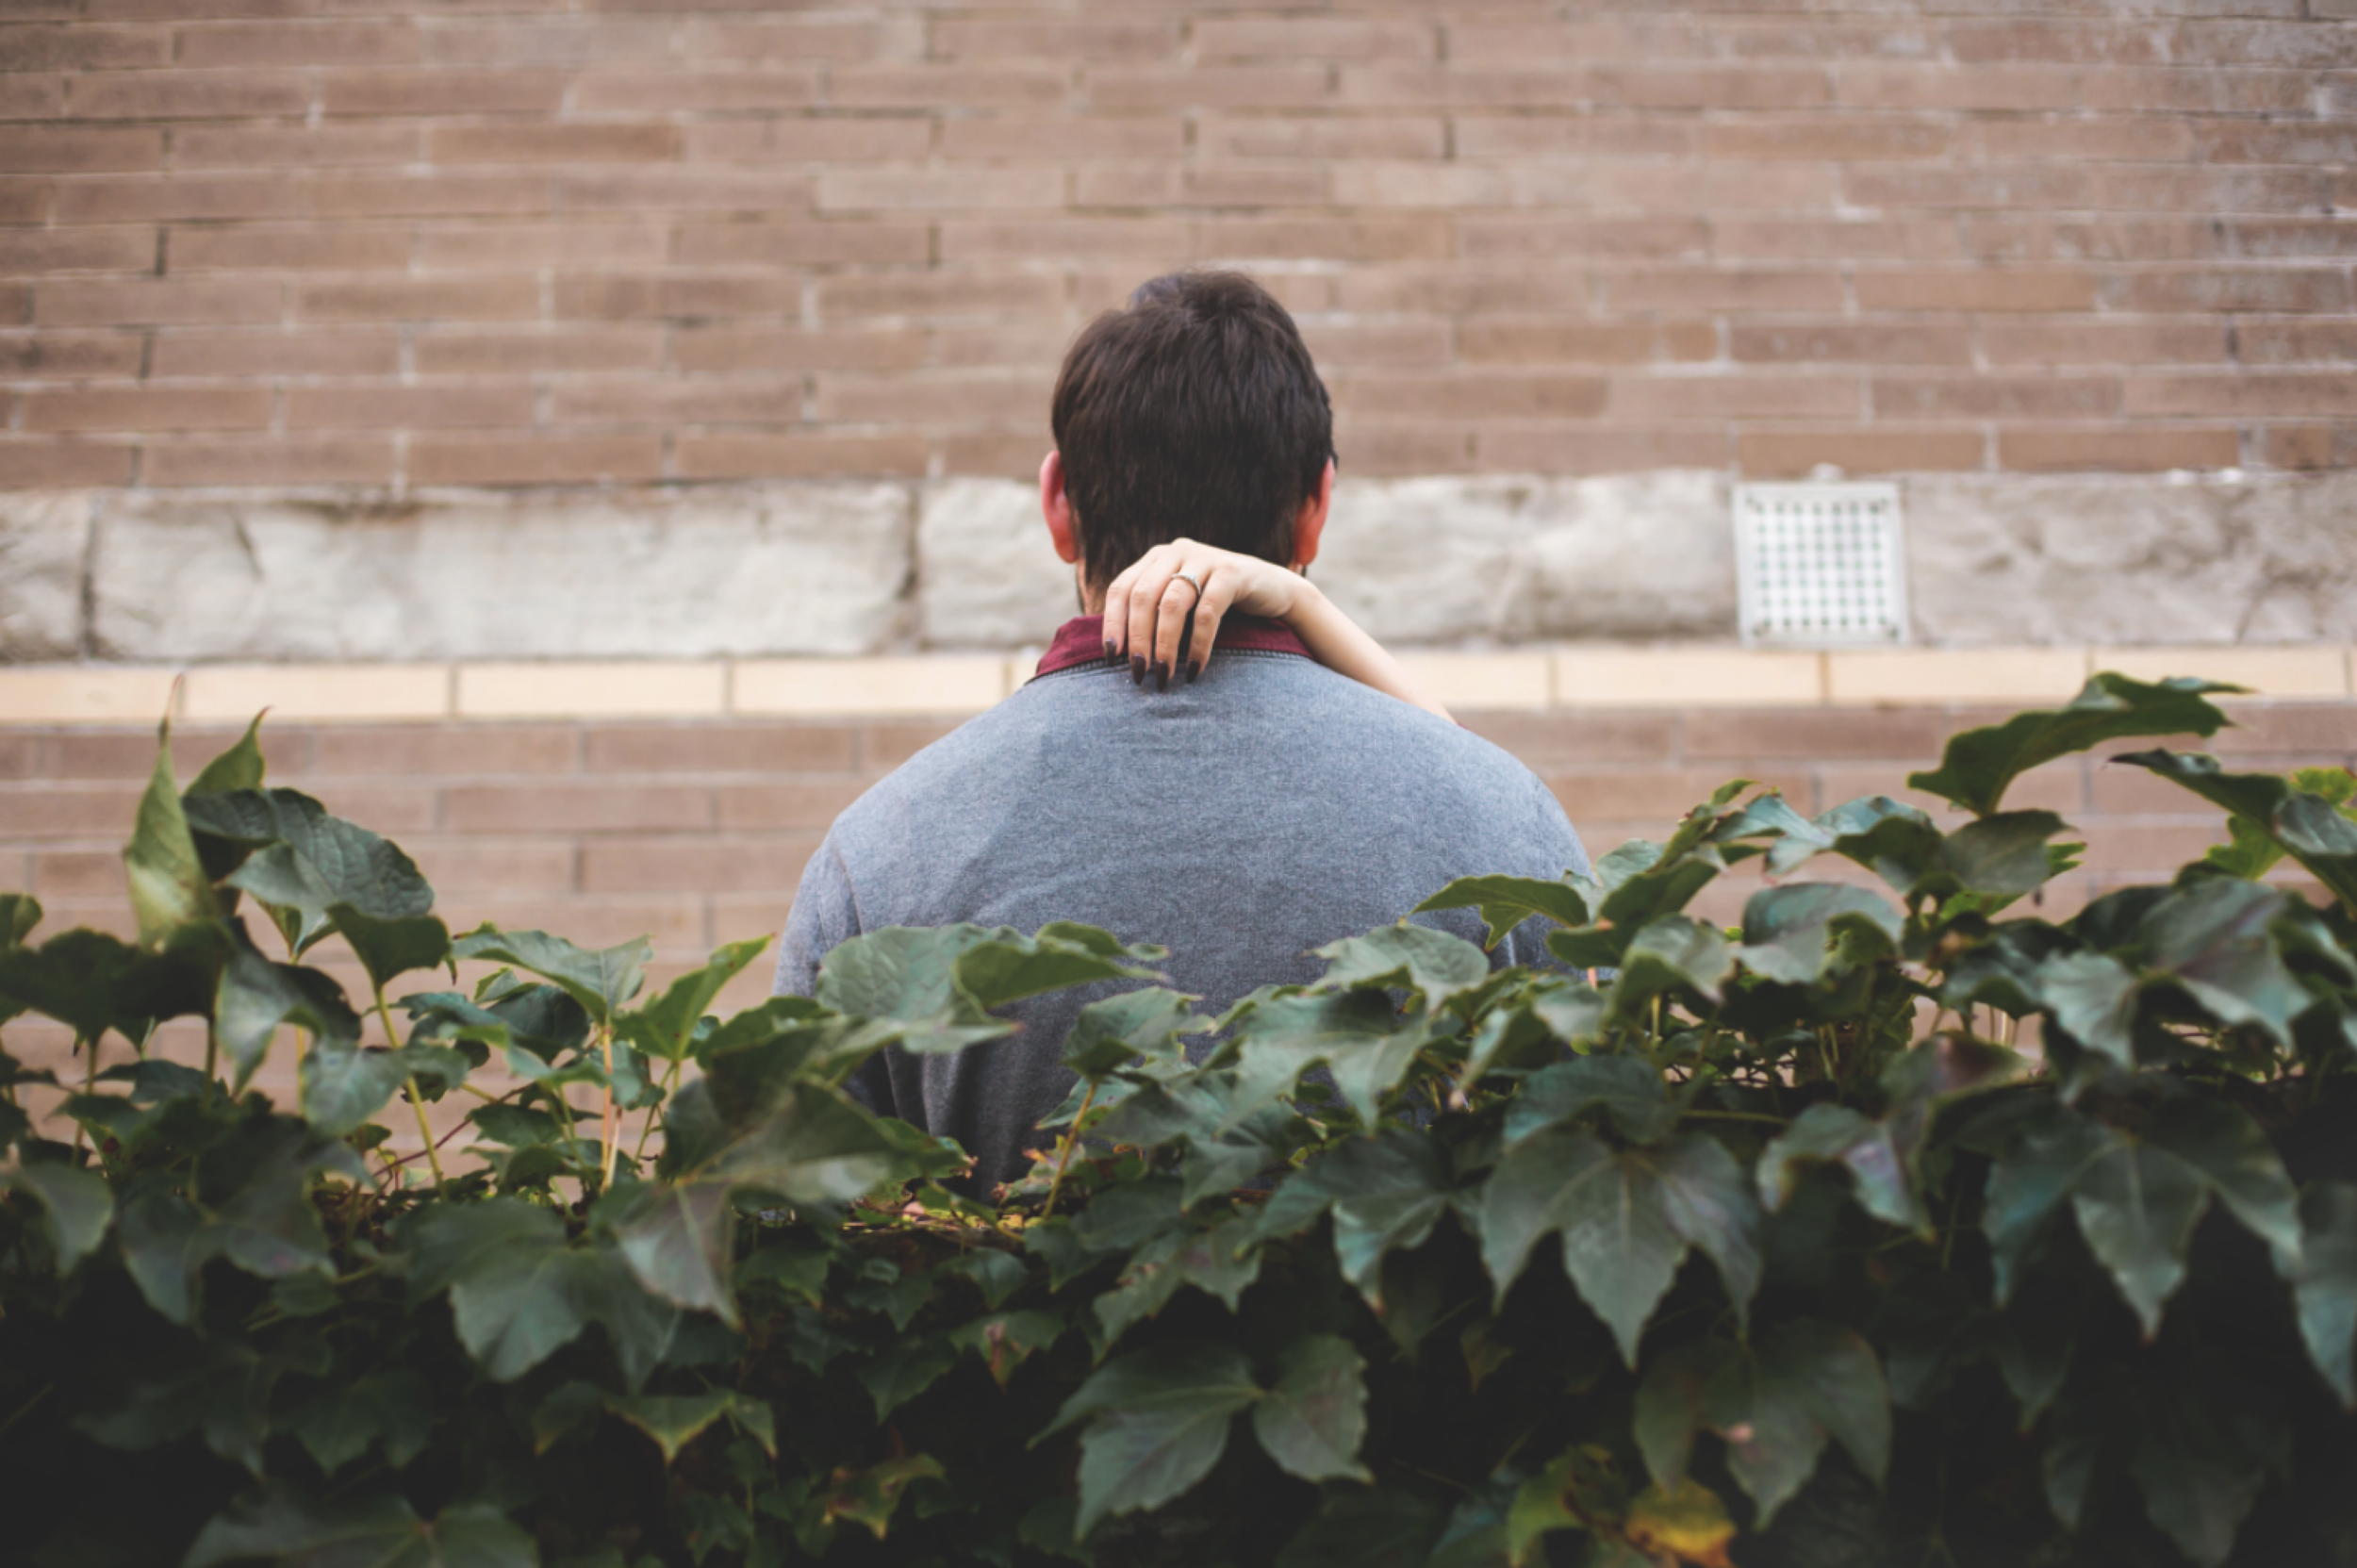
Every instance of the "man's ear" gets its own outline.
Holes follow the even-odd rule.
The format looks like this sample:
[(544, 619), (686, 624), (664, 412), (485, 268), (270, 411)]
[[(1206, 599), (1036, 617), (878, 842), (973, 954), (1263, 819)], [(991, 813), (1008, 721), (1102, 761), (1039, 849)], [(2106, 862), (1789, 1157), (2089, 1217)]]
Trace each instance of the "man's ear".
[(1329, 511), (1336, 476), (1336, 465), (1330, 457), (1322, 472), (1316, 490), (1304, 501), (1294, 526), (1292, 568), (1297, 571), (1305, 569), (1317, 556), (1322, 540), (1322, 535)]
[(1060, 452), (1051, 451), (1042, 462), (1039, 477), (1042, 514), (1057, 554), (1065, 563), (1078, 563), (1080, 553), (1072, 507), (1066, 491)]

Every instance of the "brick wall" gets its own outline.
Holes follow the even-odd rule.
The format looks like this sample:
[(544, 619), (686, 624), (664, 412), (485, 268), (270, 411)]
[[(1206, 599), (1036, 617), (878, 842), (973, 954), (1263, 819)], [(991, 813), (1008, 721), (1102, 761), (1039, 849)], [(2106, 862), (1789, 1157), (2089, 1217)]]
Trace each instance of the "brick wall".
[[(299, 787), (409, 849), (439, 892), (437, 910), (456, 930), (488, 919), (604, 945), (651, 935), (659, 978), (701, 960), (716, 943), (778, 932), (805, 861), (842, 805), (953, 721), (721, 721), (272, 725), (264, 735), (272, 781)], [(1636, 708), (1471, 714), (1466, 721), (1546, 777), (1594, 854), (1633, 836), (1665, 837), (1678, 813), (1733, 776), (1774, 785), (1811, 813), (1865, 793), (1899, 793), (1906, 771), (1935, 763), (1946, 734), (2015, 710), (1951, 705), (1915, 708)], [(154, 755), (152, 729), (0, 727), (0, 891), (31, 889), (48, 910), (42, 935), (82, 923), (131, 934), (120, 851)], [(2072, 757), (2024, 777), (2008, 802), (2064, 813), (2091, 845), (2085, 867), (2050, 889), (2047, 907), (2058, 917), (2106, 886), (2160, 879), (2224, 836), (2219, 815), (2176, 787), (2141, 771)], [(2181, 746), (2217, 751), (2241, 768), (2357, 764), (2357, 701), (2237, 703), (2238, 728)], [(235, 737), (235, 730), (190, 728), (174, 738), (183, 779)], [(1757, 883), (1755, 866), (1707, 891), (1698, 909), (1730, 921)], [(52, 1060), (67, 1043), (37, 1024), (8, 1025), (9, 1049)], [(756, 967), (727, 999), (742, 1006), (766, 994), (766, 968)], [(1847, 863), (1821, 858), (1806, 875), (1867, 880)]]
[(1068, 334), (1144, 275), (1191, 261), (1238, 261), (1263, 274), (1299, 314), (1337, 395), (1345, 467), (1376, 474), (1739, 466), (1743, 472), (2330, 467), (2357, 462), (2357, 7), (2349, 0), (2166, 0), (2023, 7), (2007, 0), (1704, 3), (1303, 9), (919, 4), (802, 14), (658, 0), (11, 0), (0, 41), (0, 487), (528, 484), (1027, 471), (1043, 447), (1045, 393)]

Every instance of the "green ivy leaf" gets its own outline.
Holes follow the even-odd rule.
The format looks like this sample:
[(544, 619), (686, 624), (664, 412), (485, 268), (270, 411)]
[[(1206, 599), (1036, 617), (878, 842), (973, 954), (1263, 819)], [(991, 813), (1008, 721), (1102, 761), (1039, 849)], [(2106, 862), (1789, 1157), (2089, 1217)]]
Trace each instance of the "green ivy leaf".
[(1102, 930), (1071, 922), (1051, 922), (1033, 936), (1026, 937), (1009, 928), (997, 929), (956, 953), (953, 963), (959, 987), (985, 1011), (1050, 991), (1096, 982), (1124, 979), (1160, 980), (1163, 977), (1146, 966), (1166, 956), (1166, 949), (1146, 946), (1125, 946)]
[(21, 947), (25, 937), (43, 918), (42, 907), (34, 896), (19, 893), (0, 893), (0, 953)]
[(2286, 893), (2233, 879), (2209, 878), (2169, 893), (2151, 907), (2136, 931), (2148, 968), (2169, 976), (2224, 1026), (2255, 1024), (2283, 1047), (2290, 1047), (2292, 1019), (2312, 1005), (2313, 999), (2288, 968), (2272, 928), (2292, 900)]
[(652, 1294), (685, 1311), (708, 1311), (733, 1327), (739, 1320), (731, 1280), (734, 1208), (722, 1185), (654, 1183), (638, 1187), (611, 1227), (619, 1253), (640, 1283)]
[(325, 936), (332, 927), (328, 906), (344, 901), (377, 921), (404, 919), (429, 914), (435, 897), (410, 856), (382, 836), (329, 813), (317, 800), (288, 788), (228, 790), (189, 796), (185, 803), (190, 825), (199, 836), (256, 850), (227, 880), (273, 910), (300, 953)]
[(335, 982), (321, 971), (269, 962), (255, 949), (240, 921), (232, 923), (229, 958), (221, 974), (214, 1015), (218, 1041), (234, 1065), (233, 1086), (241, 1091), (259, 1067), (278, 1029), (288, 1024), (309, 1032), (317, 1044), (356, 1042), (361, 1025)]
[[(1000, 1312), (967, 1322), (948, 1331), (948, 1342), (958, 1349), (980, 1358), (999, 1388), (1006, 1389), (1015, 1370), (1030, 1357), (1055, 1345), (1068, 1328), (1062, 1318), (1037, 1311)], [(992, 1253), (1010, 1263), (1017, 1262), (1004, 1253)]]
[(404, 1368), (388, 1368), (350, 1379), (333, 1379), (292, 1416), (292, 1430), (328, 1477), (380, 1444), (387, 1462), (396, 1469), (404, 1468), (427, 1445), (435, 1417), (434, 1393), (421, 1373)]
[(351, 903), (338, 900), (325, 912), (337, 932), (343, 935), (378, 991), (402, 973), (437, 968), (452, 962), (452, 939), (444, 921), (431, 915), (379, 919)]
[(875, 1403), (877, 1422), (882, 1423), (895, 1410), (922, 1394), (948, 1371), (957, 1360), (957, 1346), (945, 1335), (930, 1335), (919, 1339), (905, 1341), (860, 1367), (856, 1376)]
[(1234, 1065), (1237, 1086), (1227, 1114), (1229, 1126), (1294, 1093), (1301, 1075), (1326, 1065), (1346, 1101), (1365, 1125), (1373, 1126), (1380, 1119), (1382, 1101), (1403, 1080), (1419, 1050), (1438, 1038), (1432, 1020), (1413, 1015), (1402, 1019), (1383, 993), (1359, 990), (1327, 994), (1264, 995), (1257, 993), (1222, 1019), (1232, 1038), (1208, 1060), (1211, 1066)]
[(2044, 763), (2115, 739), (2192, 734), (2208, 737), (2228, 723), (2224, 714), (2203, 699), (2203, 693), (2235, 693), (2243, 688), (2183, 677), (2147, 684), (2107, 671), (2092, 677), (2075, 699), (2062, 709), (2025, 711), (1999, 725), (1958, 733), (1947, 742), (1940, 768), (1910, 774), (1908, 786), (1930, 792), (1981, 817), (1994, 813), (2014, 778)]
[(1296, 1233), (1330, 1211), (1333, 1220), (1333, 1246), (1340, 1272), (1380, 1312), (1380, 1265), (1385, 1254), (1420, 1247), (1451, 1203), (1451, 1196), (1432, 1139), (1393, 1124), (1370, 1136), (1342, 1143), (1279, 1184), (1254, 1222), (1251, 1234), (1262, 1238)]
[(1797, 1180), (1796, 1166), (1805, 1163), (1838, 1163), (1850, 1171), (1859, 1204), (1876, 1217), (1920, 1233), (1929, 1233), (1930, 1222), (1889, 1128), (1848, 1107), (1829, 1102), (1808, 1106), (1791, 1125), (1771, 1141), (1761, 1156), (1756, 1176), (1763, 1205), (1771, 1211), (1780, 1210), (1790, 1196)]
[(1560, 883), (1511, 876), (1480, 876), (1457, 879), (1415, 907), (1412, 913), (1466, 908), (1475, 908), (1486, 926), (1485, 947), (1493, 951), (1514, 929), (1535, 915), (1566, 929), (1589, 924), (1594, 904), (1601, 901), (1603, 889), (1591, 880), (1568, 874)]
[(652, 1440), (661, 1450), (667, 1466), (676, 1461), (679, 1453), (699, 1435), (730, 1414), (741, 1396), (726, 1389), (685, 1395), (662, 1395), (605, 1396), (604, 1407)]
[(237, 742), (208, 762), (185, 792), (190, 795), (207, 794), (238, 789), (259, 789), (263, 784), (267, 766), (258, 743), (258, 733), (264, 715), (258, 712)]
[(447, 1090), (466, 1081), (470, 1065), (456, 1050), (429, 1046), (412, 1046), (393, 1050), (360, 1047), (351, 1038), (319, 1040), (304, 1056), (298, 1075), (304, 1117), (321, 1133), (340, 1138), (368, 1122), (410, 1079), (432, 1080)]
[(1305, 1480), (1351, 1479), (1371, 1483), (1373, 1477), (1358, 1460), (1366, 1430), (1364, 1362), (1346, 1339), (1320, 1333), (1294, 1342), (1277, 1357), (1277, 1379), (1253, 1409), (1253, 1428), (1261, 1445), (1282, 1469)]
[[(2357, 824), (2337, 807), (2348, 798), (2338, 784), (2311, 779), (2306, 773), (2296, 783), (2275, 775), (2228, 773), (2214, 756), (2157, 750), (2112, 759), (2156, 772), (2227, 811), (2254, 833), (2262, 833), (2299, 862), (2351, 911), (2357, 911)], [(2327, 793), (2315, 793), (2306, 785), (2320, 783)], [(2261, 857), (2250, 851), (2244, 859), (2254, 862)]]
[(2301, 1246), (2296, 1256), (2279, 1247), (2274, 1253), (2277, 1271), (2293, 1285), (2301, 1332), (2312, 1362), (2346, 1409), (2357, 1409), (2357, 1185), (2336, 1180), (2316, 1181), (2300, 1195)]
[(1887, 1389), (1872, 1348), (1852, 1329), (1802, 1318), (1778, 1325), (1760, 1335), (1749, 1353), (1739, 1353), (1720, 1366), (1704, 1396), (1705, 1417), (1727, 1441), (1727, 1466), (1758, 1507), (1754, 1528), (1763, 1530), (1812, 1473), (1828, 1436), (1840, 1443), (1861, 1472), (1879, 1485), (1887, 1471), (1892, 1431)]
[(1723, 982), (1734, 971), (1735, 950), (1718, 928), (1682, 915), (1662, 915), (1639, 931), (1624, 951), (1619, 974), (1605, 990), (1611, 1017), (1627, 1023), (1639, 1020), (1653, 999), (1685, 986), (1717, 1001)]
[(1884, 900), (1865, 889), (1842, 884), (1793, 883), (1761, 890), (1746, 902), (1742, 921), (1743, 942), (1734, 954), (1737, 963), (1762, 979), (1792, 985), (1812, 985), (1822, 976), (1837, 936), (1845, 932), (1865, 934), (1875, 941), (1870, 950), (1881, 955), (1895, 950), (1902, 928), (1902, 916)]
[(1540, 1238), (1559, 1231), (1564, 1267), (1582, 1297), (1613, 1332), (1625, 1362), (1634, 1368), (1641, 1332), (1690, 1245), (1701, 1246), (1712, 1258), (1739, 1314), (1756, 1290), (1761, 1267), (1758, 1210), (1740, 1170), (1716, 1139), (1691, 1132), (1658, 1149), (1611, 1150), (1587, 1133), (1558, 1129), (1525, 1140), (1502, 1158), (1482, 1193), (1479, 1207), (1483, 1259), (1500, 1306)]
[(704, 965), (677, 979), (643, 1009), (622, 1014), (618, 1021), (618, 1033), (651, 1056), (666, 1061), (682, 1061), (688, 1055), (696, 1027), (724, 987), (767, 948), (767, 937), (727, 944), (716, 949)]
[(891, 1519), (907, 1489), (919, 1478), (942, 1478), (946, 1474), (938, 1461), (921, 1452), (860, 1471), (837, 1470), (832, 1477), (823, 1508), (823, 1517), (827, 1522), (845, 1521), (866, 1527), (879, 1542), (886, 1538)]
[(203, 864), (172, 770), (169, 718), (159, 727), (157, 758), (137, 811), (133, 837), (123, 852), (141, 945), (152, 949), (161, 945), (178, 927), (215, 918), (220, 910)]
[(1125, 1356), (1099, 1369), (1067, 1400), (1043, 1437), (1084, 1420), (1090, 1422), (1080, 1440), (1080, 1507), (1074, 1535), (1084, 1539), (1103, 1518), (1161, 1506), (1189, 1491), (1210, 1472), (1226, 1447), (1232, 1417), (1262, 1396), (1244, 1355), (1230, 1345), (1182, 1340)]
[(30, 1200), (41, 1210), (42, 1228), (56, 1259), (58, 1275), (70, 1275), (102, 1242), (114, 1218), (114, 1199), (107, 1181), (99, 1174), (66, 1164), (41, 1162), (0, 1171), (0, 1190), (15, 1191)]
[(1401, 922), (1314, 949), (1314, 955), (1327, 960), (1327, 970), (1311, 991), (1320, 992), (1363, 988), (1407, 990), (1427, 1011), (1438, 1011), (1449, 999), (1478, 987), (1491, 978), (1490, 965), (1481, 949), (1446, 933)]
[(554, 1213), (512, 1198), (496, 1198), (484, 1203), (429, 1211), (416, 1227), (416, 1255), (407, 1284), (413, 1307), (447, 1290), (459, 1339), (479, 1365), (497, 1381), (511, 1381), (574, 1339), (588, 1326), (600, 1282), (598, 1259), (567, 1245), (563, 1223)]
[(460, 960), (480, 960), (511, 965), (558, 986), (599, 1023), (609, 1023), (643, 985), (645, 966), (652, 952), (646, 938), (638, 938), (605, 949), (590, 950), (538, 931), (503, 932), (486, 925), (455, 939), (452, 952)]
[(1163, 988), (1146, 987), (1083, 1006), (1063, 1046), (1063, 1063), (1070, 1070), (1085, 1078), (1098, 1078), (1130, 1065), (1136, 1058), (1158, 1064), (1174, 1064), (1182, 1059), (1180, 1036), (1200, 1032), (1209, 1024), (1190, 1012), (1191, 998)]
[(118, 1023), (118, 1005), (129, 978), (143, 957), (139, 949), (111, 935), (79, 928), (58, 934), (37, 949), (12, 945), (0, 949), (0, 992), (20, 1011), (33, 1011), (69, 1025), (80, 1041), (94, 1041)]
[(236, 1504), (204, 1527), (181, 1566), (198, 1568), (258, 1560), (286, 1568), (537, 1568), (538, 1556), (532, 1537), (486, 1504), (453, 1504), (428, 1525), (397, 1494), (316, 1505), (287, 1492), (273, 1492), (257, 1500)]

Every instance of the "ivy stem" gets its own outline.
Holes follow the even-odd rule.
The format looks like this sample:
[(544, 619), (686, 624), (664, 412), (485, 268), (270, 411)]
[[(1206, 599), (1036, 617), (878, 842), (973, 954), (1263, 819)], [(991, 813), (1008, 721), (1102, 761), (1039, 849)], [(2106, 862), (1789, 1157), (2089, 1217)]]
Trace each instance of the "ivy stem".
[(1092, 1079), (1059, 1154), (1058, 1162), (1042, 1212), (1042, 1219), (1052, 1215), (1067, 1169), (1071, 1155), (1080, 1136), (1081, 1123), (1091, 1107), (1098, 1085), (1096, 1080)]
[(605, 1077), (602, 1092), (602, 1157), (601, 1188), (611, 1189), (618, 1154), (616, 1103), (613, 1084), (614, 1060), (613, 1032), (610, 1021), (601, 1025), (601, 1041)]
[(681, 1071), (684, 1058), (673, 1058), (663, 1082), (663, 1098), (657, 1105), (650, 1107), (634, 1152), (634, 1160), (643, 1160), (645, 1148), (662, 1107), (668, 1104)]
[[(404, 1076), (404, 1089), (415, 1117), (437, 1193), (445, 1187), (445, 1176), (439, 1162), (435, 1140), (414, 1073)], [(376, 1012), (387, 1037), (388, 1048), (399, 1049), (399, 1040), (384, 994), (383, 985), (372, 981)]]

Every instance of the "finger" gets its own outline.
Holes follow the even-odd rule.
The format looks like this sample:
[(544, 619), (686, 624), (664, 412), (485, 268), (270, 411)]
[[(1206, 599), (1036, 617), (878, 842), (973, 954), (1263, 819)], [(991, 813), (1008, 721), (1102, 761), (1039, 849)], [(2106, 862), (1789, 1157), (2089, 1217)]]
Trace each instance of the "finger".
[(1158, 690), (1163, 690), (1176, 674), (1188, 622), (1198, 595), (1195, 585), (1174, 573), (1163, 589), (1157, 606), (1150, 655)]
[(1142, 684), (1155, 653), (1156, 627), (1162, 599), (1178, 563), (1167, 547), (1158, 547), (1140, 559), (1138, 579), (1133, 583), (1125, 617), (1127, 631), (1125, 645), (1134, 684)]
[(1118, 657), (1125, 647), (1128, 608), (1140, 569), (1140, 563), (1134, 563), (1117, 576), (1107, 591), (1102, 608), (1101, 620), (1106, 657)]
[(1191, 683), (1198, 678), (1215, 647), (1216, 636), (1236, 593), (1235, 574), (1228, 570), (1215, 568), (1205, 580), (1203, 594), (1195, 610), (1186, 680)]

